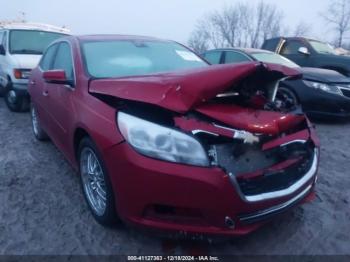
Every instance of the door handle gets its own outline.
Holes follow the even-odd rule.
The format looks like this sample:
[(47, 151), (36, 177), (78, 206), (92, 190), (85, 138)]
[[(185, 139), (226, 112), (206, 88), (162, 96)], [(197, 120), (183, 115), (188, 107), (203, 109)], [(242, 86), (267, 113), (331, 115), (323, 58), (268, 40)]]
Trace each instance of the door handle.
[(45, 91), (43, 91), (42, 95), (46, 97), (50, 94), (49, 93), (46, 89)]
[(30, 80), (30, 85), (35, 85), (35, 81), (33, 79), (31, 82)]

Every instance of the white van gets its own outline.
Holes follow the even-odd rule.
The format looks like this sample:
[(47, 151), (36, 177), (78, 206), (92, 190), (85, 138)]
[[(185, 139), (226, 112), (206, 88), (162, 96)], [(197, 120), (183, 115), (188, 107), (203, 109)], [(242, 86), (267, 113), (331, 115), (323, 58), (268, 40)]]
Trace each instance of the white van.
[(33, 23), (8, 23), (6, 24), (0, 25), (0, 94), (3, 94), (7, 105), (11, 111), (26, 111), (29, 107), (29, 97), (27, 91), (28, 79), (31, 71), (38, 63), (44, 50), (53, 41), (61, 37), (69, 34), (69, 30), (62, 28), (49, 25)]

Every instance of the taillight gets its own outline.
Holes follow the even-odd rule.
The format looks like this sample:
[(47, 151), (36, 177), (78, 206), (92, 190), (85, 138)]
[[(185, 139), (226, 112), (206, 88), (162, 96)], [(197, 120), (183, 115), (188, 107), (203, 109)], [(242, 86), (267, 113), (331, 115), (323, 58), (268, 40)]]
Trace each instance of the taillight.
[(14, 77), (17, 79), (22, 79), (22, 71), (18, 69), (14, 69)]
[(29, 69), (14, 69), (14, 77), (17, 79), (28, 79), (30, 76), (31, 70)]

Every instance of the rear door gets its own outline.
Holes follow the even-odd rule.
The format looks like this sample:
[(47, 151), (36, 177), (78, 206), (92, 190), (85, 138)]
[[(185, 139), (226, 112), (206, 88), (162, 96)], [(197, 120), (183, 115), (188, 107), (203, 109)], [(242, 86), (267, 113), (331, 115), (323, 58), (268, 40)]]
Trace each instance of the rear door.
[(32, 102), (36, 109), (39, 117), (40, 123), (43, 127), (46, 132), (50, 135), (50, 119), (48, 109), (48, 104), (49, 102), (47, 98), (48, 92), (48, 85), (43, 78), (43, 74), (44, 72), (52, 69), (55, 56), (58, 48), (58, 44), (54, 44), (47, 49), (44, 54), (42, 58), (38, 67), (34, 70), (32, 72), (29, 83), (29, 89), (31, 97)]
[[(73, 97), (75, 93), (75, 85), (70, 85), (51, 83), (47, 83), (45, 93), (46, 91), (46, 107), (47, 107), (50, 124), (50, 136), (58, 147), (65, 153), (69, 153), (69, 137), (70, 127), (74, 118), (74, 114)], [(72, 55), (72, 51), (70, 43), (64, 41), (59, 44), (54, 61), (52, 66), (52, 70), (64, 70), (66, 74), (66, 78), (74, 83), (75, 83), (75, 76)]]

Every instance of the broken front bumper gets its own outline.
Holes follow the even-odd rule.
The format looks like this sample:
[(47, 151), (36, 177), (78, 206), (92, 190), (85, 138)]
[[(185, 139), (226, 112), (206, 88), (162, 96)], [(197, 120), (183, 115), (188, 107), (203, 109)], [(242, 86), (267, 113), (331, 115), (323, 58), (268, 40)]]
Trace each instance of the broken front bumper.
[[(313, 153), (313, 155), (310, 161), (308, 170), (304, 173), (301, 174), (300, 178), (296, 180), (289, 186), (280, 190), (278, 190), (267, 192), (259, 193), (261, 194), (247, 195), (243, 194), (238, 182), (235, 176), (229, 173), (232, 183), (238, 192), (240, 192), (242, 199), (250, 203), (255, 202), (264, 201), (283, 197), (288, 196), (295, 193), (314, 177), (317, 171), (318, 166), (318, 162), (319, 156), (318, 149), (316, 148)], [(282, 171), (287, 173), (287, 170)]]
[(127, 143), (122, 143), (111, 148), (103, 153), (116, 195), (117, 210), (122, 220), (139, 228), (156, 230), (185, 234), (198, 235), (196, 234), (227, 236), (238, 236), (247, 234), (255, 230), (266, 222), (271, 216), (280, 213), (305, 200), (312, 194), (315, 183), (318, 160), (318, 154), (316, 150), (310, 170), (298, 181), (291, 186), (283, 190), (250, 196), (245, 196), (234, 179), (221, 169), (216, 167), (208, 168), (195, 167), (160, 161), (143, 156), (134, 151)]

